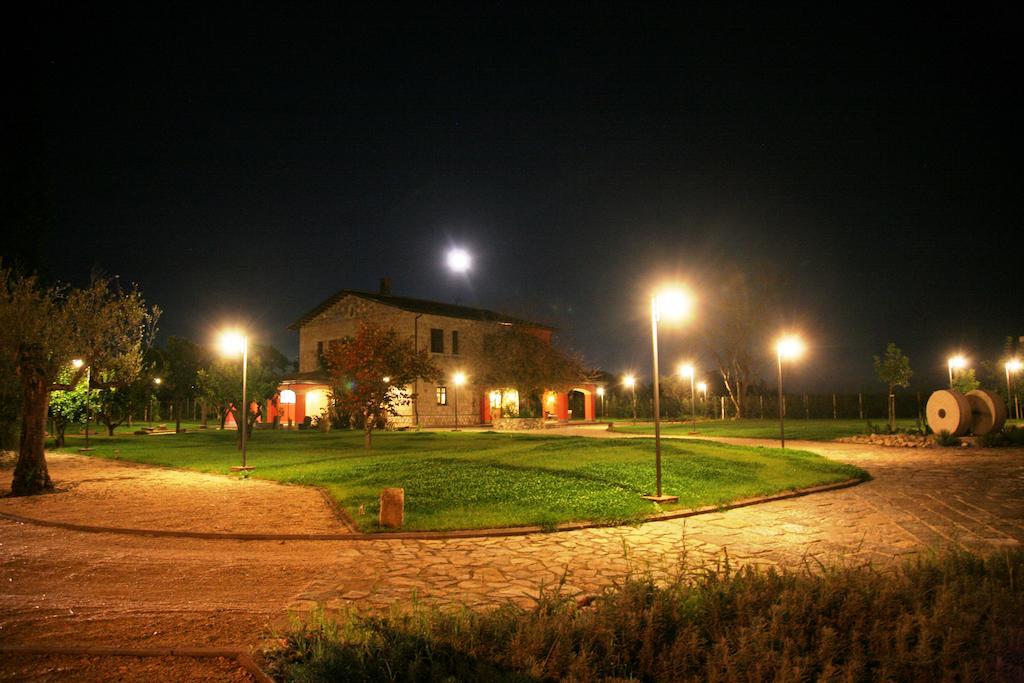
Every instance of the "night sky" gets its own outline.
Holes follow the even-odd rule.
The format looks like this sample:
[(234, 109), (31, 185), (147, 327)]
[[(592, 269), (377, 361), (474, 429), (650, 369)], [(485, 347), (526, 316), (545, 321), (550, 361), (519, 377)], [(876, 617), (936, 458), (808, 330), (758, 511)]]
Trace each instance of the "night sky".
[[(923, 388), (943, 382), (947, 354), (961, 347), (974, 358), (995, 357), (1005, 335), (1024, 335), (1021, 295), (1021, 10), (971, 4), (896, 14), (857, 9), (649, 11), (630, 4), (587, 5), (588, 11), (560, 13), (505, 2), (501, 13), (443, 11), (425, 2), (416, 10), (372, 15), (283, 2), (272, 11), (238, 4), (217, 13), (205, 5), (71, 10), (55, 4), (13, 22), (4, 128), (4, 259), (80, 285), (97, 269), (135, 283), (165, 311), (160, 331), (205, 341), (223, 321), (241, 321), (257, 336), (296, 357), (298, 338), (286, 325), (339, 288), (376, 289), (382, 275), (393, 278), (395, 294), (476, 305), (557, 325), (563, 342), (602, 370), (649, 372), (648, 287), (662, 277), (682, 277), (699, 293), (731, 266), (782, 278), (784, 305), (777, 324), (805, 331), (812, 353), (792, 374), (793, 390), (877, 388), (870, 361), (891, 339), (908, 351)], [(686, 331), (664, 330), (664, 364), (686, 356), (700, 329), (702, 309)], [(449, 245), (463, 245), (476, 256), (467, 281), (447, 274), (442, 257)]]

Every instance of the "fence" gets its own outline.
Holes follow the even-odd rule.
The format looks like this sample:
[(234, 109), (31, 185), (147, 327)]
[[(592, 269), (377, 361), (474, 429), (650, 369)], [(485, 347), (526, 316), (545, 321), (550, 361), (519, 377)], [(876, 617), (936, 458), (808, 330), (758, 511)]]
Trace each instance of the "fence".
[[(887, 393), (790, 393), (785, 394), (786, 417), (790, 419), (843, 419), (886, 420), (887, 414)], [(605, 396), (604, 414), (598, 404), (598, 417), (610, 419), (633, 419), (633, 397), (628, 393), (609, 394)], [(773, 419), (778, 417), (778, 394), (753, 394), (748, 397), (745, 417), (756, 419)], [(928, 394), (915, 392), (895, 393), (896, 412), (897, 418), (912, 419), (923, 415)], [(688, 418), (691, 414), (690, 399), (662, 395), (661, 402), (662, 419)], [(717, 419), (722, 418), (722, 396), (709, 395), (706, 401), (698, 395), (696, 404), (696, 415)], [(648, 420), (653, 418), (652, 401), (648, 391), (646, 396), (638, 392), (636, 398), (637, 419)], [(736, 410), (728, 397), (724, 397), (725, 419), (736, 418)]]

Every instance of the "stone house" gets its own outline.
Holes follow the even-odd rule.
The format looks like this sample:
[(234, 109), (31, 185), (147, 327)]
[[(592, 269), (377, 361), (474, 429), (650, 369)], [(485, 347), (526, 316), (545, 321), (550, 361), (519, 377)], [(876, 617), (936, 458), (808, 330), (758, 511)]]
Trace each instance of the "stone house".
[[(277, 402), (268, 405), (268, 419), (279, 416), (283, 425), (301, 424), (306, 416), (317, 417), (327, 408), (331, 389), (320, 357), (332, 341), (354, 335), (359, 324), (366, 321), (409, 337), (416, 347), (431, 353), (435, 362), (442, 370), (442, 379), (435, 382), (420, 381), (405, 389), (415, 398), (391, 421), (397, 426), (455, 426), (457, 417), (459, 426), (490, 424), (503, 399), (506, 404), (519, 401), (514, 390), (480, 386), (474, 383), (471, 370), (482, 353), (484, 335), (508, 325), (522, 325), (550, 344), (554, 329), (549, 326), (483, 309), (392, 295), (389, 279), (384, 279), (378, 292), (343, 289), (329, 297), (295, 321), (289, 328), (299, 333), (299, 372), (282, 379)], [(541, 400), (550, 420), (594, 419), (595, 385), (585, 384), (568, 391), (546, 391)], [(458, 371), (467, 374), (465, 386), (456, 387), (452, 379)]]

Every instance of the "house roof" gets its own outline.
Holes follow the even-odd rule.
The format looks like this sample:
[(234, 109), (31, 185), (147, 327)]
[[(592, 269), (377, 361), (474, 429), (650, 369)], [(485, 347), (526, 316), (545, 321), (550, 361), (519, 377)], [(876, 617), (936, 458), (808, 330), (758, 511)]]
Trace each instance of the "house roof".
[(289, 329), (296, 330), (320, 314), (345, 297), (350, 295), (374, 301), (409, 312), (480, 321), (522, 325), (553, 331), (555, 328), (544, 324), (517, 318), (495, 311), (452, 304), (357, 290), (343, 289), (332, 295), (289, 325)]

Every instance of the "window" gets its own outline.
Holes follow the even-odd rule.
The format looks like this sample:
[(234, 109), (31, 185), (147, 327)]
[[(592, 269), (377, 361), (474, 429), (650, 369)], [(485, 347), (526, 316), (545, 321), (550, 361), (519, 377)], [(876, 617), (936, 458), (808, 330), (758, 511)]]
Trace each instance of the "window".
[(457, 355), (459, 354), (459, 335), (458, 331), (452, 331), (451, 353)]
[(444, 339), (443, 330), (432, 328), (430, 332), (431, 334), (431, 353), (444, 353)]
[(437, 405), (447, 405), (447, 400), (446, 387), (442, 386), (438, 386), (436, 389), (436, 399)]

